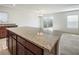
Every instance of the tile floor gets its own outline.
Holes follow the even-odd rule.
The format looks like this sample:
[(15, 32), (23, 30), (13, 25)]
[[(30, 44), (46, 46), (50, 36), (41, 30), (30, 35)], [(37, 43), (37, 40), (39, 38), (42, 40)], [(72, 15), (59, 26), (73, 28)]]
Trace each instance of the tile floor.
[(0, 39), (0, 55), (10, 55), (9, 51), (8, 50), (6, 44), (6, 38), (2, 39)]

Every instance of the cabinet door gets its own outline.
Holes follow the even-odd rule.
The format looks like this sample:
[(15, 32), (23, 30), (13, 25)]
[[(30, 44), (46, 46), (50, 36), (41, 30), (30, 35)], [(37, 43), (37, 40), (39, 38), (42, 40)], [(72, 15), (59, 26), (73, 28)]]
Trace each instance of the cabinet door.
[(17, 43), (17, 54), (20, 55), (34, 55), (29, 51), (23, 46), (19, 43)]
[(6, 44), (9, 50), (9, 32), (7, 30), (8, 36), (7, 34)]
[(5, 27), (1, 27), (0, 30), (0, 38), (5, 38), (7, 33), (6, 34), (6, 30)]
[[(7, 35), (6, 43), (8, 50), (11, 50), (9, 48), (9, 38), (10, 40), (9, 36), (10, 37), (8, 29), (7, 31), (6, 29), (7, 33), (6, 31)], [(9, 52), (10, 52), (11, 51), (9, 51)]]
[(13, 38), (13, 36), (11, 32), (8, 32), (8, 36), (6, 37), (8, 37), (7, 41), (7, 45), (9, 50), (11, 54), (16, 55), (16, 40), (17, 39)]
[(12, 54), (12, 44), (13, 46), (12, 41), (12, 37), (10, 36), (8, 40), (8, 47), (11, 54)]
[(23, 46), (19, 43), (17, 43), (17, 54), (20, 55), (24, 55), (25, 51), (23, 50), (25, 50)]
[(36, 55), (40, 55), (43, 54), (43, 50), (30, 42), (20, 37), (16, 37), (18, 38), (17, 41), (19, 42), (30, 51), (32, 51), (30, 52)]
[(13, 47), (12, 48), (13, 52), (12, 50), (13, 53), (11, 54), (16, 55), (16, 40), (12, 38)]

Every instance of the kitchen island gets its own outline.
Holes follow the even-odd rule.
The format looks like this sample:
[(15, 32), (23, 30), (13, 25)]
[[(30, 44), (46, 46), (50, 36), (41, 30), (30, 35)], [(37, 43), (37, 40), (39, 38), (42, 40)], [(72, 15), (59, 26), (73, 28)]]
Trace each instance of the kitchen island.
[(37, 35), (38, 31), (39, 33), (39, 28), (27, 27), (18, 27), (16, 28), (7, 28), (8, 35), (7, 44), (9, 50), (11, 54), (16, 55), (46, 55), (44, 54), (48, 55), (53, 54), (57, 54), (58, 50), (57, 52), (58, 48), (58, 45), (61, 34), (59, 31), (54, 30), (53, 33), (49, 34), (45, 33), (42, 34), (44, 35)]

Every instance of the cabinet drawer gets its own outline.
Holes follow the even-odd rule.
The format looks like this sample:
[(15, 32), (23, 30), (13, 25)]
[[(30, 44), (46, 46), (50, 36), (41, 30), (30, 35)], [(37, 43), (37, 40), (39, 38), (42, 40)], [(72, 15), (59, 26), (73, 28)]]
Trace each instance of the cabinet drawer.
[(42, 49), (38, 47), (30, 42), (29, 42), (24, 39), (20, 37), (17, 37), (17, 41), (19, 42), (28, 49), (32, 51), (34, 53), (38, 55), (43, 53)]

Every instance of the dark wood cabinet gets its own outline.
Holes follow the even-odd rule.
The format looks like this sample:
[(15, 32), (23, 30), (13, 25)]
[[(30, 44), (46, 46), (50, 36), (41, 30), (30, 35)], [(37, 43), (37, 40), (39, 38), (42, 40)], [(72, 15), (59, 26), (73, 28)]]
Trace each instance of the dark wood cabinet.
[[(8, 32), (7, 45), (9, 50), (11, 54), (15, 55), (16, 53), (16, 38), (14, 38), (14, 34), (10, 32)], [(10, 35), (11, 35), (11, 36), (10, 37)]]
[(22, 43), (23, 46), (34, 54), (42, 54), (42, 49), (41, 49), (37, 46), (26, 40), (19, 36), (17, 38), (18, 43), (19, 41), (21, 45)]
[(6, 28), (18, 27), (17, 26), (16, 24), (0, 24), (0, 38), (6, 38), (7, 36), (7, 32)]
[(16, 40), (12, 38), (13, 47), (12, 48), (13, 51), (12, 52), (13, 55), (16, 55)]
[(17, 55), (34, 55), (29, 51), (24, 47), (24, 46), (19, 43), (17, 43), (18, 47), (17, 45)]
[(12, 54), (12, 37), (9, 37), (8, 43), (8, 47), (11, 54)]
[(30, 42), (18, 35), (10, 31), (8, 31), (8, 37), (7, 42), (8, 48), (11, 54), (14, 55), (42, 55), (43, 53), (43, 49), (42, 49), (39, 47)]
[(7, 32), (5, 27), (0, 27), (0, 38), (2, 38), (6, 37)]
[(17, 45), (17, 54), (19, 55), (23, 55), (25, 52), (25, 50), (23, 46), (19, 43), (17, 43), (18, 47)]

